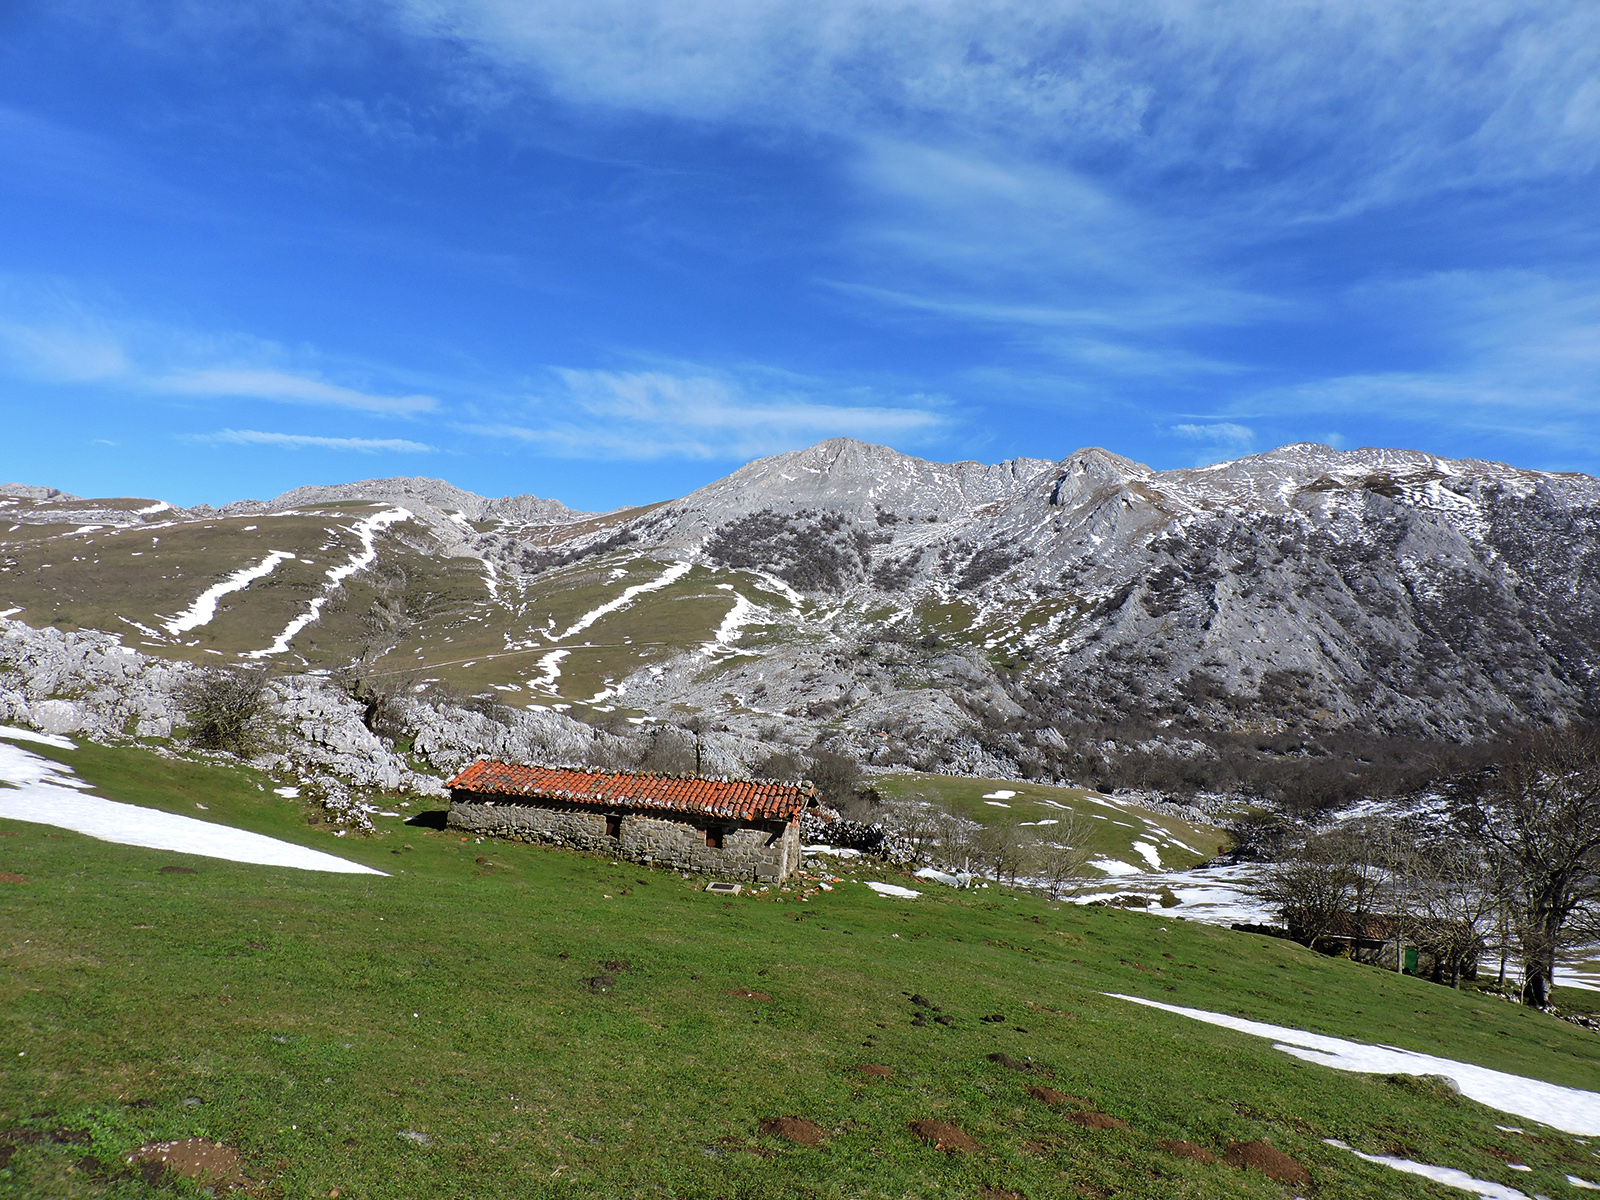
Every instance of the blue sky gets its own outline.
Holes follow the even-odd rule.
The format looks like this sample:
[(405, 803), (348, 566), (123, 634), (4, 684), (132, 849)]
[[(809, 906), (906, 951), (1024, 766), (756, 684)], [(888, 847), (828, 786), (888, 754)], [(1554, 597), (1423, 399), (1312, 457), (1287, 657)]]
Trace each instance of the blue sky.
[(1095, 443), (1161, 467), (1203, 464), (1296, 441), (1399, 446), (1600, 474), (1600, 7), (1587, 0), (1295, 0), (803, 0), (369, 0), (130, 4), (19, 0), (0, 10), (0, 477), (91, 493), (219, 502), (309, 483), (398, 474), (439, 476), (483, 493), (531, 492), (592, 509), (677, 496), (755, 457), (847, 434), (937, 459), (1055, 458)]

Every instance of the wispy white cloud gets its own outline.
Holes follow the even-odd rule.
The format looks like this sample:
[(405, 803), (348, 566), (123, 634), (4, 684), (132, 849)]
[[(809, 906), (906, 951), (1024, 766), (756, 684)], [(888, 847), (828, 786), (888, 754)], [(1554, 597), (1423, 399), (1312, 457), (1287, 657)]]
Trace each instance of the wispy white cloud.
[(407, 414), (429, 411), (438, 405), (434, 397), (419, 394), (398, 396), (378, 394), (330, 383), (318, 378), (278, 370), (239, 368), (208, 368), (182, 371), (145, 380), (144, 385), (153, 391), (188, 395), (237, 397), (346, 408), (378, 413)]
[(827, 389), (820, 383), (768, 371), (612, 371), (559, 368), (553, 372), (555, 386), (530, 399), (526, 407), (540, 420), (514, 419), (465, 427), (474, 434), (517, 440), (558, 457), (638, 459), (739, 459), (774, 453), (837, 435), (914, 445), (946, 433), (954, 422), (923, 396), (899, 405), (884, 404), (859, 389)]
[(1591, 275), (1562, 276), (1523, 270), (1442, 272), (1425, 278), (1380, 283), (1358, 290), (1352, 298), (1379, 318), (1427, 331), (1428, 349), (1414, 356), (1427, 360), (1402, 368), (1328, 376), (1244, 396), (1234, 410), (1278, 416), (1308, 414), (1376, 415), (1388, 418), (1545, 444), (1559, 453), (1600, 450), (1600, 279)]
[(244, 334), (201, 331), (120, 315), (113, 303), (90, 304), (61, 282), (0, 277), (0, 365), (21, 376), (53, 383), (120, 386), (130, 392), (158, 396), (244, 399), (336, 408), (392, 416), (413, 416), (434, 410), (439, 403), (432, 395), (352, 385), (359, 377), (377, 374), (368, 366), (347, 364), (333, 370), (349, 378), (348, 383), (331, 380), (328, 357), (304, 350), (291, 352), (272, 341)]
[(1254, 446), (1256, 435), (1252, 428), (1232, 422), (1211, 422), (1207, 423), (1182, 423), (1171, 425), (1170, 431), (1185, 440), (1202, 444), (1205, 448), (1197, 457), (1195, 466), (1205, 466), (1249, 453)]
[(1586, 0), (1414, 0), (1313, 0), (1277, 6), (1246, 0), (675, 0), (389, 0), (409, 29), (473, 51), (496, 102), (520, 86), (586, 109), (798, 134), (846, 185), (838, 258), (818, 274), (871, 320), (937, 322), (1008, 340), (1061, 365), (1064, 388), (1090, 378), (1140, 387), (1154, 378), (1201, 386), (1244, 371), (1215, 330), (1297, 316), (1294, 288), (1249, 281), (1238, 267), (1248, 248), (1283, 244), (1315, 224), (1454, 192), (1580, 179), (1600, 166), (1600, 7)]
[(1467, 7), (1452, 0), (1318, 0), (1275, 6), (1242, 0), (942, 0), (596, 0), (577, 6), (550, 0), (393, 0), (412, 30), (470, 47), (506, 79), (522, 76), (570, 101), (599, 107), (855, 137), (888, 134), (938, 143), (957, 136), (1099, 159), (1114, 171), (1200, 174), (1224, 186), (1262, 171), (1330, 204), (1473, 182), (1582, 174), (1600, 161), (1600, 10), (1583, 0), (1481, 0)]
[(202, 443), (276, 446), (288, 449), (318, 449), (367, 453), (387, 452), (426, 453), (436, 452), (437, 448), (423, 443), (401, 439), (380, 439), (292, 434), (246, 430), (225, 429), (213, 433), (189, 435), (188, 440)]
[(31, 324), (19, 320), (0, 318), (0, 359), (27, 376), (62, 382), (86, 383), (128, 376), (134, 369), (119, 340), (94, 326), (95, 322), (88, 320), (74, 324), (56, 323)]
[(832, 281), (834, 289), (882, 308), (1000, 333), (1077, 370), (1108, 377), (1202, 377), (1236, 372), (1237, 365), (1186, 349), (1177, 340), (1195, 330), (1234, 326), (1284, 314), (1289, 305), (1231, 281), (1207, 261), (1209, 236), (1193, 222), (1175, 216), (1157, 220), (1090, 177), (1067, 167), (981, 151), (874, 139), (857, 155), (854, 176), (866, 198), (850, 244), (855, 279)]

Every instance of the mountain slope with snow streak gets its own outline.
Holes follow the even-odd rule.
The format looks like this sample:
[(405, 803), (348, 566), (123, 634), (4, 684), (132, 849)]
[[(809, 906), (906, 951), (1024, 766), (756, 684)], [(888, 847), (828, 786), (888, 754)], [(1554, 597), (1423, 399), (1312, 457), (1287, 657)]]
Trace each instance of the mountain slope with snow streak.
[[(79, 500), (28, 488), (0, 500), (15, 529), (0, 537), (0, 608), (32, 623), (118, 631), (147, 651), (189, 658), (264, 655), (326, 670), (360, 661), (368, 671), (443, 681), (510, 702), (660, 718), (691, 711), (798, 746), (826, 734), (875, 764), (999, 774), (1062, 770), (1056, 729), (1086, 722), (1144, 722), (1139, 754), (1201, 762), (1225, 731), (1357, 730), (1372, 736), (1471, 739), (1503, 722), (1561, 720), (1600, 710), (1600, 480), (1410, 451), (1295, 445), (1208, 468), (1157, 471), (1102, 449), (996, 464), (934, 463), (844, 438), (754, 462), (682, 499), (601, 515), (525, 496), (490, 501), (436, 480), (393, 479), (295, 490), (273, 501), (160, 512), (147, 500)], [(412, 519), (373, 526), (376, 515), (403, 509)], [(244, 580), (276, 553), (272, 572)]]

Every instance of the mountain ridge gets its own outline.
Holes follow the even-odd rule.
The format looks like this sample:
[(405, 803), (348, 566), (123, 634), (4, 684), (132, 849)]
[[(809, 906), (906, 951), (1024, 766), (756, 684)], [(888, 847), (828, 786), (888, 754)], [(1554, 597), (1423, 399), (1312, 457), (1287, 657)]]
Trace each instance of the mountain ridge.
[[(9, 494), (0, 510), (18, 527), (0, 540), (0, 610), (29, 621), (139, 633), (144, 651), (194, 659), (207, 654), (395, 676), (429, 671), (472, 693), (607, 721), (669, 721), (694, 712), (776, 746), (833, 742), (868, 763), (942, 770), (955, 763), (1062, 777), (1130, 742), (1201, 775), (1229, 739), (1331, 734), (1469, 741), (1507, 724), (1574, 720), (1600, 711), (1600, 479), (1406, 450), (1295, 444), (1213, 466), (1159, 471), (1096, 446), (1051, 459), (936, 463), (849, 438), (759, 459), (681, 498), (594, 515), (530, 495), (486, 499), (440, 480), (403, 477), (292, 489), (273, 499), (183, 511), (155, 502)], [(206, 583), (226, 589), (215, 615), (178, 636), (163, 632)], [(263, 572), (234, 588), (228, 582), (246, 568)], [(123, 552), (145, 530), (153, 542)]]

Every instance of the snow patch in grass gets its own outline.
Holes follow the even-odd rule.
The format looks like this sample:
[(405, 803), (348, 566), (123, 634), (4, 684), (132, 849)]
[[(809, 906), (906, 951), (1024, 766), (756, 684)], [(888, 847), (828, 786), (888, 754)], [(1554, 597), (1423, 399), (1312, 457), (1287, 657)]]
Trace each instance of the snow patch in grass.
[(1103, 857), (1091, 861), (1089, 865), (1111, 876), (1125, 876), (1138, 875), (1143, 873), (1140, 868), (1124, 861)]
[(256, 659), (288, 651), (290, 642), (304, 628), (318, 619), (321, 609), (327, 602), (333, 590), (343, 581), (371, 564), (378, 557), (374, 541), (377, 533), (391, 524), (412, 519), (414, 515), (406, 508), (397, 507), (377, 513), (358, 522), (349, 529), (360, 539), (361, 548), (343, 564), (325, 571), (325, 576), (329, 581), (323, 595), (313, 598), (306, 612), (292, 620), (268, 648), (251, 652), (246, 656)]
[(1000, 801), (994, 800), (987, 800), (986, 803), (990, 806), (998, 807), (1008, 809), (1012, 807), (1010, 804)]
[(1117, 998), (1274, 1041), (1274, 1048), (1309, 1062), (1345, 1071), (1382, 1074), (1443, 1075), (1455, 1080), (1462, 1094), (1491, 1108), (1538, 1121), (1573, 1135), (1600, 1135), (1600, 1093), (1566, 1087), (1435, 1056), (1382, 1045), (1370, 1045), (1197, 1009), (1180, 1007), (1138, 997), (1106, 993)]
[(973, 880), (973, 876), (965, 873), (951, 873), (943, 872), (931, 867), (923, 867), (914, 873), (917, 878), (925, 879), (958, 888), (970, 886)]
[(888, 898), (918, 898), (921, 893), (917, 891), (896, 885), (868, 881), (865, 885), (881, 896)]
[(1162, 865), (1159, 853), (1155, 846), (1143, 841), (1134, 841), (1131, 848), (1140, 855), (1153, 870), (1162, 870)]
[(70, 769), (8, 744), (0, 743), (0, 780), (18, 786), (0, 789), (0, 818), (70, 829), (105, 841), (247, 863), (342, 873), (387, 874), (363, 865), (271, 837), (191, 818), (83, 794), (78, 790), (93, 786), (74, 777)]
[[(729, 650), (742, 635), (743, 628), (754, 621), (758, 615), (765, 614), (767, 610), (757, 605), (742, 594), (734, 591), (735, 602), (716, 630), (711, 641), (704, 643), (700, 648), (699, 654), (708, 658), (719, 651)], [(732, 590), (732, 585), (720, 584), (717, 587)]]
[(617, 597), (580, 616), (572, 626), (556, 635), (543, 635), (553, 642), (560, 642), (574, 636), (605, 616), (629, 606), (638, 596), (663, 589), (692, 570), (692, 562), (678, 562), (669, 567), (659, 576), (645, 583), (632, 586), (626, 589)]
[(1511, 1186), (1478, 1179), (1456, 1169), (1420, 1163), (1396, 1157), (1363, 1153), (1336, 1139), (1324, 1138), (1325, 1144), (1344, 1150), (1366, 1161), (1389, 1166), (1398, 1171), (1423, 1177), (1436, 1182), (1474, 1194), (1486, 1200), (1530, 1200), (1525, 1193)]
[(1008, 800), (1016, 796), (1016, 792), (1012, 790), (1005, 790), (1001, 789), (990, 793), (984, 794), (983, 799), (990, 800)]
[(560, 664), (572, 651), (563, 649), (549, 652), (538, 659), (536, 664), (540, 672), (539, 678), (527, 680), (530, 689), (540, 690), (553, 696), (559, 693), (555, 682), (561, 676)]
[(27, 741), (51, 746), (60, 749), (76, 749), (76, 744), (64, 737), (0, 725), (0, 736), (16, 740)]
[(810, 845), (803, 847), (804, 852), (810, 854), (818, 854), (844, 858), (854, 858), (861, 857), (862, 852), (856, 849), (842, 848), (825, 845)]

